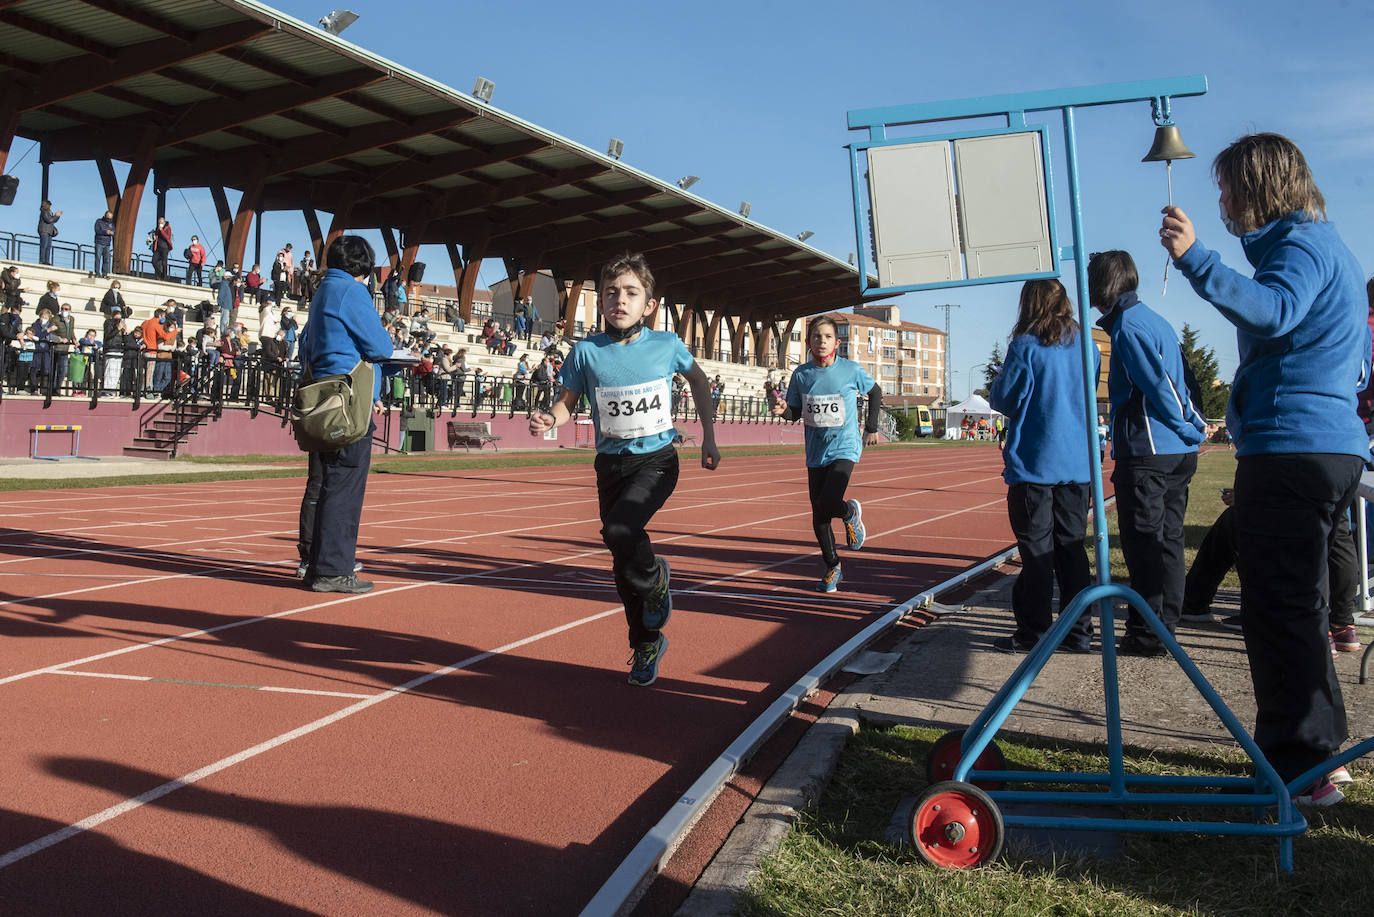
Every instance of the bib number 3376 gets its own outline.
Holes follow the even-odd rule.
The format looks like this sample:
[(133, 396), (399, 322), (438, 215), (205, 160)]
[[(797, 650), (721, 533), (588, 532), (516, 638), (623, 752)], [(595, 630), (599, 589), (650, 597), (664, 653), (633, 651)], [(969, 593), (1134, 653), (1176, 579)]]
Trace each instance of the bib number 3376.
[(650, 436), (672, 429), (668, 380), (663, 379), (631, 386), (615, 387), (598, 387), (595, 392), (602, 435), (612, 438), (629, 439)]
[(806, 426), (827, 428), (844, 426), (846, 418), (846, 407), (843, 394), (831, 395), (805, 395), (803, 401), (803, 421)]

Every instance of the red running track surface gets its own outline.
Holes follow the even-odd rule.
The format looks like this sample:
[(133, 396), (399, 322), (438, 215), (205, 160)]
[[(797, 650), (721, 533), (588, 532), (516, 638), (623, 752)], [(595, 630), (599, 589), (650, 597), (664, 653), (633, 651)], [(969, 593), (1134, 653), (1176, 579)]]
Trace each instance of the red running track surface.
[(845, 581), (839, 594), (821, 597), (810, 589), (820, 572), (800, 455), (728, 457), (714, 474), (686, 460), (678, 490), (650, 527), (656, 548), (673, 562), (675, 605), (659, 681), (647, 690), (627, 686), (625, 626), (600, 540), (594, 479), (589, 465), (374, 475), (369, 482), (359, 555), (378, 587), (368, 596), (315, 595), (293, 580), (300, 479), (9, 494), (10, 527), (0, 532), (0, 698), (6, 714), (0, 757), (0, 914), (575, 915), (649, 828), (729, 742), (802, 673), (881, 612), (1010, 544), (999, 453), (992, 449), (873, 450), (857, 468), (849, 494), (863, 501), (869, 542), (860, 553), (842, 553)]

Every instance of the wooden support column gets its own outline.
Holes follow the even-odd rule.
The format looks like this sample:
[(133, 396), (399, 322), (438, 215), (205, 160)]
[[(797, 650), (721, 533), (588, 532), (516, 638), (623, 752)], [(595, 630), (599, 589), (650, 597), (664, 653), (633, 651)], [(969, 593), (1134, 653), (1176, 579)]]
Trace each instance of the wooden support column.
[(22, 88), (16, 83), (12, 83), (0, 96), (0, 175), (4, 172), (10, 150), (12, 145), (21, 111), (20, 99)]
[(112, 270), (116, 273), (129, 274), (134, 240), (137, 231), (137, 219), (142, 197), (152, 165), (156, 147), (157, 128), (150, 127), (143, 131), (133, 158), (116, 214), (115, 223), (116, 232), (113, 244)]
[(723, 320), (726, 327), (729, 331), (731, 339), (730, 352), (731, 361), (739, 363), (742, 340), (740, 330), (746, 326), (743, 318), (735, 319), (725, 314)]
[(776, 357), (773, 351), (777, 328), (775, 322), (767, 322), (762, 325), (762, 335), (756, 350), (759, 365), (768, 366), (770, 362), (776, 367)]
[(522, 262), (522, 274), (516, 299), (524, 300), (532, 294), (533, 285), (538, 275), (539, 266), (545, 256), (542, 251), (532, 258)]
[(694, 344), (697, 348), (699, 353), (705, 358), (709, 344), (709, 336), (711, 332), (710, 322), (705, 310), (702, 298), (698, 295), (694, 300), (692, 306)]
[(304, 207), (302, 212), (310, 237), (313, 256), (317, 265), (322, 261), (324, 239), (317, 213), (313, 207)]
[(713, 314), (710, 320), (704, 345), (706, 359), (718, 359), (720, 347), (720, 327), (724, 314), (718, 308)]
[(796, 326), (798, 319), (794, 317), (787, 322), (778, 340), (777, 366), (786, 371), (789, 367), (791, 336)]
[(265, 183), (265, 166), (259, 164), (255, 169), (241, 196), (225, 247), (225, 256), (226, 266), (231, 267), (236, 263), (243, 267), (250, 231), (255, 223), (254, 218)]
[[(233, 222), (233, 214), (229, 206), (225, 187), (219, 184), (215, 184), (208, 187), (215, 207), (220, 234), (220, 247), (222, 252), (227, 253), (228, 249), (229, 237)], [(232, 267), (232, 263), (225, 259), (225, 269)]]
[(103, 188), (107, 205), (106, 209), (112, 213), (117, 212), (120, 199), (120, 188), (111, 158), (106, 155), (96, 156), (96, 164)]
[(332, 217), (329, 229), (322, 246), (317, 262), (322, 272), (327, 266), (327, 252), (334, 241), (346, 233), (354, 203), (351, 199), (339, 206)]
[(387, 263), (390, 269), (394, 270), (398, 268), (399, 264), (400, 254), (395, 234), (392, 228), (388, 226), (381, 226), (380, 230), (387, 255)]
[(459, 295), (459, 304), (460, 314), (464, 322), (471, 322), (473, 303), (478, 276), (486, 248), (487, 240), (483, 238), (462, 247), (462, 264), (461, 273), (455, 266), (455, 274)]

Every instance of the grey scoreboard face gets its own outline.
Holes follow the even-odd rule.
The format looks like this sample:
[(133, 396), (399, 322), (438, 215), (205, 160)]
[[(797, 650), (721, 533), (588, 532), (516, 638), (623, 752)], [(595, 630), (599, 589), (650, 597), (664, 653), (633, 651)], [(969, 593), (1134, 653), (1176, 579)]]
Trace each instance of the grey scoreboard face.
[(1054, 272), (1041, 136), (1037, 130), (966, 138), (914, 142), (868, 148), (868, 189), (871, 208), (873, 246), (880, 288), (1016, 277)]

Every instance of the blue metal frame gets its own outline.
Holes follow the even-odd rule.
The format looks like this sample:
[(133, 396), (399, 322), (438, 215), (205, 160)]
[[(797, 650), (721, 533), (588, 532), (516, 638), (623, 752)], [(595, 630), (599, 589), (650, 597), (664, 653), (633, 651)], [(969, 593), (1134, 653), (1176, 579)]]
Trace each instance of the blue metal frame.
[[(1006, 815), (1007, 826), (1086, 830), (1130, 830), (1142, 832), (1275, 836), (1280, 842), (1280, 868), (1293, 870), (1292, 838), (1306, 830), (1307, 822), (1293, 805), (1292, 796), (1335, 767), (1374, 750), (1373, 737), (1284, 784), (1251, 737), (1146, 602), (1130, 588), (1111, 583), (1101, 464), (1096, 431), (1096, 380), (1092, 372), (1092, 338), (1086, 332), (1079, 335), (1085, 386), (1085, 445), (1090, 456), (1097, 583), (1077, 595), (963, 734), (960, 758), (952, 778), (957, 781), (1106, 785), (1105, 791), (989, 791), (993, 801), (1129, 805), (1252, 806), (1256, 823)], [(1254, 778), (1127, 775), (1124, 770), (1113, 599), (1134, 607), (1253, 762), (1256, 774)], [(857, 165), (858, 150), (875, 146), (1025, 130), (1024, 112), (1059, 109), (1063, 123), (1073, 244), (1057, 256), (1075, 261), (1079, 326), (1090, 328), (1087, 271), (1076, 143), (1075, 113), (1078, 108), (1148, 100), (1157, 120), (1168, 115), (1170, 98), (1205, 94), (1206, 78), (1198, 76), (852, 111), (848, 114), (850, 128), (869, 130), (869, 141), (850, 147), (859, 250), (867, 249)], [(1101, 645), (1109, 767), (1105, 774), (977, 770), (972, 767), (1086, 608), (1097, 604)], [(887, 128), (895, 125), (991, 116), (1006, 115), (1008, 128), (928, 138), (887, 139)], [(1006, 277), (988, 281), (964, 281), (925, 286), (920, 289), (1023, 280), (1029, 277)], [(1270, 806), (1278, 808), (1276, 821), (1260, 823)], [(1215, 788), (1220, 792), (1166, 792), (1171, 786), (1192, 790)], [(1048, 145), (1042, 135), (1049, 194)], [(1132, 788), (1165, 788), (1164, 792), (1132, 792)]]
[[(857, 250), (862, 293), (877, 291), (891, 294), (1060, 277), (1059, 263), (1067, 256), (1059, 247), (1048, 130), (1047, 125), (1026, 125), (1023, 112), (1008, 115), (1008, 127), (917, 137), (877, 139), (849, 144), (856, 227), (860, 227)], [(869, 276), (868, 249), (862, 228), (866, 224), (863, 218), (863, 206), (866, 199), (859, 160), (861, 153), (873, 148), (1032, 132), (1039, 134), (1052, 262), (1052, 270), (1044, 272), (883, 287), (865, 285)]]

